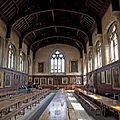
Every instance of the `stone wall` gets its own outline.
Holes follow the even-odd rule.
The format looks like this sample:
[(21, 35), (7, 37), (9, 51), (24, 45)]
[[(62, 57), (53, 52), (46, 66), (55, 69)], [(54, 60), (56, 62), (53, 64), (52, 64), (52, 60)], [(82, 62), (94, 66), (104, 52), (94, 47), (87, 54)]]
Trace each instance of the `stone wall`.
[[(55, 45), (50, 45), (42, 48), (38, 50), (35, 57), (35, 61), (34, 74), (36, 75), (40, 75), (40, 73), (38, 73), (38, 63), (43, 62), (44, 62), (45, 66), (45, 72), (42, 74), (50, 74), (50, 56), (54, 50), (58, 49), (58, 50), (62, 51), (65, 56), (66, 64), (65, 69), (66, 67), (66, 73), (67, 75), (71, 75), (72, 74), (72, 75), (76, 74), (77, 75), (81, 75), (82, 73), (82, 66), (81, 62), (82, 63), (80, 58), (80, 54), (78, 50), (74, 47), (68, 45), (58, 44), (53, 44)], [(70, 73), (70, 61), (72, 61), (73, 60), (78, 60), (78, 72), (73, 73)]]
[[(9, 90), (9, 91), (18, 89), (23, 85), (27, 84), (28, 76), (27, 71), (28, 73), (27, 64), (27, 58), (28, 60), (27, 51), (27, 45), (24, 43), (23, 42), (22, 49), (19, 49), (19, 38), (17, 34), (12, 30), (11, 33), (10, 38), (6, 38), (6, 25), (0, 18), (0, 77), (1, 75), (0, 81), (1, 83), (0, 88), (0, 92), (5, 92)], [(16, 66), (14, 70), (10, 69), (7, 68), (7, 61), (8, 51), (8, 47), (9, 43), (11, 43), (15, 46), (16, 50)], [(25, 53), (25, 64), (26, 66), (25, 65), (25, 69), (26, 67), (25, 72), (19, 72), (19, 52), (21, 51)], [(32, 50), (30, 53), (31, 63), (29, 67), (30, 74), (32, 74), (32, 57), (33, 59), (32, 54)]]

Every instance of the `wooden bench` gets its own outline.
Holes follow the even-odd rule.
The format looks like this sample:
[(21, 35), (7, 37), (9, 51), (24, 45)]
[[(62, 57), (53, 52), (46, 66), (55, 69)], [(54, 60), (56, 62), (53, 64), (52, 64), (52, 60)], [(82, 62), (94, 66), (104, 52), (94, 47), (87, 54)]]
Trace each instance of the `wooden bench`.
[(9, 97), (20, 93), (19, 92), (18, 90), (14, 90), (12, 91), (0, 92), (0, 99), (4, 97)]
[(29, 109), (30, 107), (30, 110), (32, 105), (36, 105), (38, 103), (40, 103), (38, 102), (42, 99), (40, 98), (45, 98), (42, 96), (46, 96), (48, 94), (46, 90), (46, 93), (42, 94), (44, 95), (39, 96), (35, 99), (31, 101), (28, 103), (27, 103), (24, 105), (10, 112), (1, 118), (0, 120), (12, 120), (10, 119), (14, 117), (15, 120), (16, 120), (16, 116), (20, 114), (23, 115), (25, 114), (25, 110), (26, 108)]
[(84, 96), (83, 95), (79, 95), (79, 96), (84, 102), (88, 104), (92, 111), (93, 110), (94, 110), (96, 114), (97, 115), (101, 115), (101, 108), (90, 100)]
[(19, 108), (12, 111), (0, 119), (3, 120), (8, 120), (12, 118), (13, 116), (15, 119), (16, 120), (16, 117), (19, 113), (23, 115), (25, 114), (25, 109), (27, 108), (28, 109), (30, 105), (30, 109), (32, 105), (37, 103), (39, 99), (35, 99), (37, 100), (31, 101), (31, 102), (26, 104), (21, 107), (19, 107)]
[(32, 100), (34, 100), (38, 97), (41, 96), (41, 100), (43, 98), (48, 94), (49, 94), (49, 90), (45, 90), (45, 91), (42, 90), (43, 93), (39, 92), (35, 93), (31, 93), (18, 97), (17, 98), (8, 100), (4, 102), (5, 101), (1, 102), (0, 106), (1, 108), (0, 109), (0, 113), (1, 117), (0, 115), (1, 118), (5, 113), (5, 115), (9, 113), (7, 112), (9, 112), (11, 107), (14, 106), (16, 107), (16, 109), (22, 106), (20, 105), (23, 103), (27, 103)]
[(75, 120), (76, 118), (75, 112), (73, 107), (68, 99), (67, 100), (67, 104), (68, 112), (67, 110), (68, 114), (68, 120)]

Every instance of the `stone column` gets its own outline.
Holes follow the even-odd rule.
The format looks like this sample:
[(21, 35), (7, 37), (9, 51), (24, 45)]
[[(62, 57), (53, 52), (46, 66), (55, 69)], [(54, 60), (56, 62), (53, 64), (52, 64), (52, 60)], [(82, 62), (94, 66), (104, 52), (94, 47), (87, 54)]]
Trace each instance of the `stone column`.
[(83, 60), (83, 75), (87, 75), (85, 74), (89, 71), (87, 71), (87, 65), (88, 67), (87, 62), (87, 55), (88, 54), (84, 53)]
[[(80, 75), (83, 75), (83, 58), (80, 58), (78, 66), (78, 70)], [(81, 83), (82, 81), (82, 86), (84, 81), (83, 80), (83, 76), (81, 76), (81, 81), (82, 79)]]
[[(94, 64), (93, 60), (94, 62), (93, 54), (93, 46), (89, 46), (87, 53), (87, 73), (92, 71), (93, 69), (93, 62)], [(89, 57), (89, 51), (91, 51), (92, 53), (92, 70), (90, 71), (88, 71), (88, 67)]]
[(3, 61), (4, 53), (3, 55), (4, 50), (4, 46), (5, 38), (4, 40), (1, 36), (0, 39), (0, 66), (3, 66), (3, 63), (4, 59)]
[(31, 62), (30, 55), (27, 55), (27, 66), (28, 66), (27, 70), (28, 76), (30, 74)]
[(78, 70), (80, 73), (80, 75), (83, 75), (83, 58), (80, 58), (79, 65), (78, 63), (79, 67), (78, 65)]
[(25, 58), (24, 69), (26, 70), (24, 70), (27, 75), (28, 73), (28, 59), (26, 54), (25, 53)]
[(106, 60), (105, 53), (105, 41), (103, 41), (103, 37), (102, 34), (97, 34), (97, 42), (98, 40), (101, 44), (101, 48), (102, 56), (102, 66), (101, 67), (105, 65), (105, 58)]
[(16, 65), (17, 63), (16, 70), (19, 71), (20, 71), (20, 53), (22, 52), (22, 48), (19, 48), (17, 51), (17, 56), (16, 57), (17, 60), (16, 63), (17, 61)]
[(32, 74), (35, 74), (35, 70), (36, 66), (35, 68), (36, 64), (35, 66), (36, 61), (37, 60), (33, 59), (33, 63), (32, 70)]
[(8, 55), (8, 45), (10, 40), (8, 39), (10, 38), (6, 38), (3, 42), (3, 44), (2, 51), (3, 49), (2, 56), (2, 65), (3, 67), (7, 67)]

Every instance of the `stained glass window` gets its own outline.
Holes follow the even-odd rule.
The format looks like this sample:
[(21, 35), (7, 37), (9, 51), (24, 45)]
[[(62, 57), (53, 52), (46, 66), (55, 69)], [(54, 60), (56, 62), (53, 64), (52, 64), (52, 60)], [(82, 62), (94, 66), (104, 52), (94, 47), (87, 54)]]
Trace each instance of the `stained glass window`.
[(58, 50), (56, 50), (51, 56), (51, 73), (64, 73), (65, 71), (65, 59), (63, 54)]

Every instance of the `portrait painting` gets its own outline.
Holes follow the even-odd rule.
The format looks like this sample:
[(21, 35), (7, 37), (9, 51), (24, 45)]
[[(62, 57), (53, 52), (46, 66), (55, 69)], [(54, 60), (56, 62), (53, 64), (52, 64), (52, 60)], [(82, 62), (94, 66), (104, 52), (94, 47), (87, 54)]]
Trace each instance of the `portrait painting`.
[(11, 74), (12, 73), (5, 73), (5, 87), (11, 87), (11, 76), (12, 78)]

